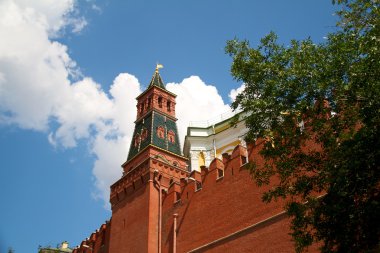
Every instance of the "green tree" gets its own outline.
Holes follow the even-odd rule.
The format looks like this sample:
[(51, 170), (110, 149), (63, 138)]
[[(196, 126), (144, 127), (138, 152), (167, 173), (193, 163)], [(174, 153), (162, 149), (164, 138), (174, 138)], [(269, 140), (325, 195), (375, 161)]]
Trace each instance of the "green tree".
[(286, 198), (286, 209), (292, 220), (292, 234), (297, 252), (301, 252), (308, 246), (317, 241), (322, 242), (321, 252), (373, 252), (379, 250), (380, 226), (380, 64), (380, 0), (364, 0), (348, 1), (341, 0), (332, 2), (341, 6), (336, 32), (329, 34), (324, 43), (315, 44), (309, 39), (299, 41), (293, 40), (288, 47), (277, 43), (277, 36), (272, 32), (261, 40), (261, 44), (256, 48), (251, 48), (248, 41), (231, 40), (227, 42), (226, 51), (233, 59), (231, 70), (232, 76), (245, 84), (245, 88), (232, 105), (234, 109), (240, 108), (247, 113), (246, 124), (249, 129), (247, 136), (248, 141), (263, 139), (268, 140), (262, 148), (261, 155), (266, 159), (264, 164), (251, 163), (249, 167), (252, 177), (258, 185), (271, 183), (273, 187), (263, 195), (263, 200), (268, 202), (278, 198)]

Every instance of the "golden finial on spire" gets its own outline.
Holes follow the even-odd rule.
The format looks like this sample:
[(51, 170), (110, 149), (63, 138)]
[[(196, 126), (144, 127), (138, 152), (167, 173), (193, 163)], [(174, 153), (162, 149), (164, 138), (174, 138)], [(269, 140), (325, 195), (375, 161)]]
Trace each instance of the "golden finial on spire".
[(156, 64), (156, 68), (155, 72), (158, 73), (160, 68), (163, 68), (163, 65), (158, 63)]

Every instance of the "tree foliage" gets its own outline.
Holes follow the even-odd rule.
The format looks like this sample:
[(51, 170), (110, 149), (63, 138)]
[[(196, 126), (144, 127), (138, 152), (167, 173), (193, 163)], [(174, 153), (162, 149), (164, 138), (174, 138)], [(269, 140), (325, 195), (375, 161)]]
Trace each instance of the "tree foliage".
[(333, 2), (341, 6), (336, 32), (329, 34), (324, 43), (315, 44), (311, 39), (299, 41), (293, 40), (287, 47), (278, 43), (276, 34), (272, 32), (261, 40), (260, 45), (256, 48), (251, 48), (248, 41), (231, 40), (227, 42), (226, 51), (233, 59), (231, 70), (233, 77), (245, 84), (245, 88), (232, 105), (234, 109), (240, 108), (247, 113), (246, 124), (249, 129), (247, 140), (252, 141), (262, 138), (268, 139), (261, 152), (265, 160), (265, 164), (251, 164), (250, 169), (253, 178), (259, 185), (273, 183), (273, 187), (263, 195), (263, 200), (268, 202), (277, 198), (287, 198), (287, 212), (292, 218), (292, 231), (297, 253), (318, 240), (322, 242), (321, 252), (371, 252), (379, 249), (380, 227), (380, 46), (380, 0), (362, 0), (350, 1), (339, 0)]

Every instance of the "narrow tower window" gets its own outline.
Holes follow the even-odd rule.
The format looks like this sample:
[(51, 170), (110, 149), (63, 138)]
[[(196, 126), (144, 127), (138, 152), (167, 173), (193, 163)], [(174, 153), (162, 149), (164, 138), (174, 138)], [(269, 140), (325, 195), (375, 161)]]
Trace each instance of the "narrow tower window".
[(145, 112), (144, 111), (144, 103), (141, 103), (141, 113)]
[(162, 108), (162, 97), (160, 97), (162, 96), (158, 97), (158, 104), (159, 108)]
[(167, 101), (167, 111), (170, 112), (171, 110), (171, 101)]

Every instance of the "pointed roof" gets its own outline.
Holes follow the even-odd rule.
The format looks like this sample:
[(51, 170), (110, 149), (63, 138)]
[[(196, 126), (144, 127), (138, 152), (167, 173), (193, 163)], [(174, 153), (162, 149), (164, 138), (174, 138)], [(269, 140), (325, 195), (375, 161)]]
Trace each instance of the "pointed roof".
[(166, 90), (164, 83), (158, 71), (158, 69), (156, 69), (155, 73), (154, 73), (150, 82), (148, 88), (152, 86), (156, 86), (158, 87)]
[(162, 65), (158, 64), (150, 82), (148, 86), (145, 91), (140, 94), (136, 99), (138, 99), (142, 96), (149, 90), (153, 87), (157, 87), (175, 97), (177, 95), (167, 90), (163, 81), (159, 73), (159, 69), (161, 65), (162, 68)]

